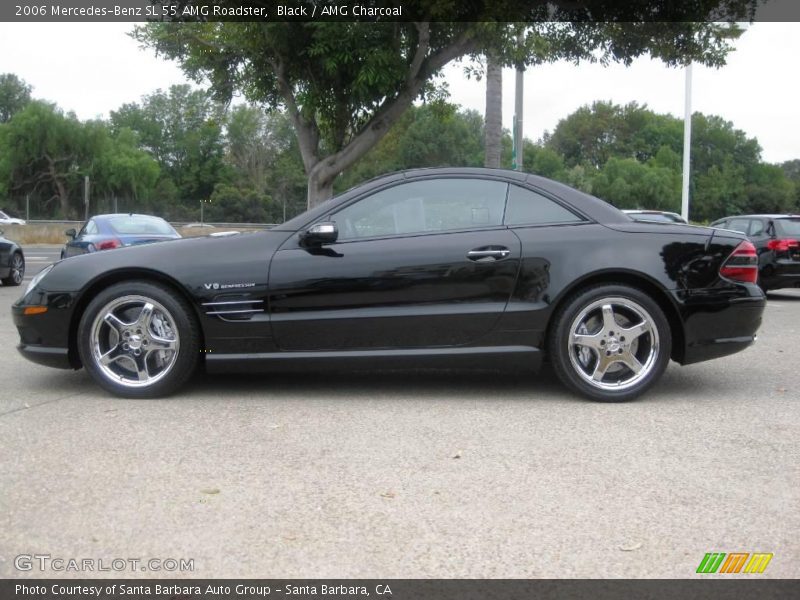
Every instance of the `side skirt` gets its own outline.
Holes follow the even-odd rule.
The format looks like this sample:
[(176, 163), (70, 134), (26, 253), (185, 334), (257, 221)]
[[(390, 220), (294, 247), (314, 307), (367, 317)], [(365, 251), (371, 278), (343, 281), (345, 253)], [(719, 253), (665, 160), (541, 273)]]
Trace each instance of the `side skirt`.
[(542, 360), (542, 354), (538, 348), (527, 346), (488, 346), (484, 347), (454, 348), (353, 350), (308, 352), (283, 352), (205, 355), (206, 369), (211, 373), (275, 372), (288, 371), (356, 369), (458, 368), (513, 369), (539, 370)]

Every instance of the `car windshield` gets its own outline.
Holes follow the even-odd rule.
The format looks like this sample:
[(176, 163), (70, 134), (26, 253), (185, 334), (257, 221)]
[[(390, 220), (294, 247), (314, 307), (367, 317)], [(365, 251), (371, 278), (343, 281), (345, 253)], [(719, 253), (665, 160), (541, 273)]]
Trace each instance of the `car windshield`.
[(786, 236), (795, 237), (800, 237), (800, 218), (795, 218), (793, 219), (783, 219), (775, 220), (776, 233), (780, 237)]
[(176, 234), (174, 230), (168, 223), (161, 219), (157, 218), (137, 216), (122, 216), (109, 219), (110, 226), (116, 233), (126, 235), (146, 234), (165, 235), (171, 235)]

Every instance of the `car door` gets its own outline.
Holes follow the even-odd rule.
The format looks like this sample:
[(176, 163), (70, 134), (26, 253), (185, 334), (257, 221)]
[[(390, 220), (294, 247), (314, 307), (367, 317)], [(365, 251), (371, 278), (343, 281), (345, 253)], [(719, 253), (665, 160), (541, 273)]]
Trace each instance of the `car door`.
[(750, 226), (747, 234), (749, 239), (754, 245), (759, 256), (759, 265), (762, 267), (769, 262), (769, 250), (767, 245), (770, 238), (769, 220), (758, 218), (750, 220)]
[(319, 247), (302, 247), (298, 234), (291, 238), (276, 252), (269, 271), (270, 309), (273, 336), (280, 349), (296, 351), (391, 348), (445, 347), (472, 344), (491, 331), (504, 310), (517, 278), (521, 251), (519, 239), (502, 224), (508, 184), (501, 180), (439, 177), (397, 182), (341, 207), (319, 220), (335, 222), (340, 234), (336, 242)]

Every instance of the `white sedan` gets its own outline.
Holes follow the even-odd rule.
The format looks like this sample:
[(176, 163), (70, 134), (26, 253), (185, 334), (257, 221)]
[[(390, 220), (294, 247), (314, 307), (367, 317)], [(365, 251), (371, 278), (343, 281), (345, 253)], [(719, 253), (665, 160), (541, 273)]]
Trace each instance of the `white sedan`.
[(0, 224), (8, 225), (13, 224), (24, 225), (25, 221), (21, 219), (12, 217), (3, 211), (0, 211)]

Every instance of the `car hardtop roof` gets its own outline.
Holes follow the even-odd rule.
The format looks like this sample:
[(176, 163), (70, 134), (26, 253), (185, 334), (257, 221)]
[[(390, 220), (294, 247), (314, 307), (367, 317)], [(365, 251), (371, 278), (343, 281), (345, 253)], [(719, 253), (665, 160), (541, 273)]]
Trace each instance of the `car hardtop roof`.
[(313, 208), (273, 228), (275, 231), (294, 230), (321, 217), (341, 203), (350, 199), (354, 194), (368, 191), (383, 184), (402, 180), (438, 176), (458, 175), (495, 176), (509, 180), (528, 184), (567, 202), (593, 220), (602, 223), (612, 223), (631, 222), (631, 218), (612, 205), (592, 195), (582, 192), (557, 181), (525, 172), (506, 169), (479, 167), (427, 167), (409, 169), (392, 172), (377, 176), (356, 185)]
[(150, 215), (137, 213), (108, 213), (106, 214), (101, 214), (90, 217), (90, 219), (95, 218), (101, 218), (124, 217), (143, 217), (164, 220), (163, 218), (154, 215)]

